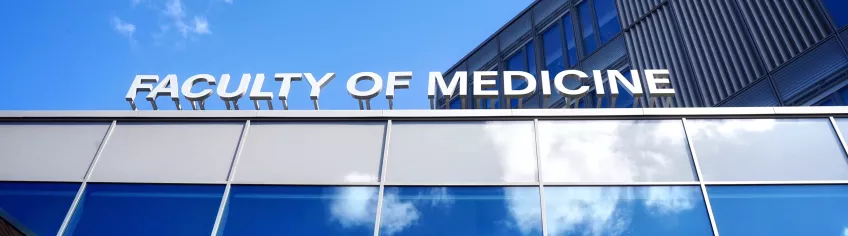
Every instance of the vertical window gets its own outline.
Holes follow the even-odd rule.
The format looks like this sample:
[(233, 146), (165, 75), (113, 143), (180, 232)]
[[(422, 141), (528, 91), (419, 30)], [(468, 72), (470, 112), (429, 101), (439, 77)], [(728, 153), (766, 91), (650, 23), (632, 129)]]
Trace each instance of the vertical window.
[(568, 67), (572, 67), (576, 65), (578, 61), (577, 54), (577, 48), (574, 33), (573, 23), (570, 13), (564, 16), (563, 21), (563, 26), (566, 45), (568, 62)]
[(848, 9), (848, 1), (842, 0), (823, 0), (823, 2), (833, 20), (836, 27), (840, 28), (848, 24), (848, 14), (844, 14), (843, 10)]
[[(848, 88), (842, 88), (838, 93), (838, 97), (840, 97), (843, 103), (844, 104), (848, 104)], [(834, 97), (836, 97), (835, 95)]]
[[(535, 60), (533, 50), (534, 50), (533, 41), (529, 41), (523, 48), (525, 50), (520, 50), (511, 56), (507, 61), (507, 66), (506, 70), (511, 71), (524, 71), (529, 73), (535, 77), (536, 76), (535, 65)], [(512, 88), (516, 90), (523, 89), (527, 88), (527, 82), (523, 79), (512, 79)], [(519, 99), (510, 99), (510, 108), (518, 108), (519, 103)]]
[[(500, 99), (498, 98), (491, 99), (489, 98), (482, 98), (484, 99), (479, 99), (480, 103), (478, 107), (476, 108), (483, 109), (493, 109), (500, 108)], [(497, 81), (495, 87), (485, 88), (482, 90), (497, 90), (501, 86), (500, 77), (499, 77), (495, 79)], [(497, 64), (485, 70), (486, 71), (498, 71), (498, 66)], [(486, 77), (487, 79), (491, 79), (490, 77)], [(475, 103), (478, 99), (474, 99)], [(475, 86), (472, 83), (471, 86)], [(473, 87), (469, 88), (473, 90)], [(472, 76), (474, 75), (470, 75), (468, 76)]]
[(599, 30), (599, 34), (601, 42), (604, 43), (608, 42), (610, 40), (621, 31), (621, 27), (618, 19), (615, 4), (615, 0), (595, 0), (594, 2)]
[[(544, 32), (542, 36), (543, 42), (543, 48), (545, 68), (550, 74), (550, 80), (554, 79), (554, 75), (564, 70), (563, 53), (560, 28), (555, 25)], [(555, 101), (561, 96), (557, 93), (552, 93), (551, 101)]]
[[(618, 81), (615, 82), (618, 88), (618, 95), (615, 101), (615, 108), (632, 108), (635, 101), (633, 96), (631, 92)], [(606, 95), (602, 98), (601, 107), (604, 108), (611, 108), (610, 100), (612, 96), (611, 95), (611, 91), (609, 85), (609, 80), (603, 84), (605, 91)], [(629, 70), (622, 70), (623, 74), (628, 81), (632, 82), (631, 76)]]
[(585, 1), (578, 6), (580, 23), (582, 32), (583, 44), (583, 48), (584, 50), (583, 55), (587, 55), (597, 49), (598, 44), (595, 38), (595, 32), (593, 24), (593, 19), (590, 6)]

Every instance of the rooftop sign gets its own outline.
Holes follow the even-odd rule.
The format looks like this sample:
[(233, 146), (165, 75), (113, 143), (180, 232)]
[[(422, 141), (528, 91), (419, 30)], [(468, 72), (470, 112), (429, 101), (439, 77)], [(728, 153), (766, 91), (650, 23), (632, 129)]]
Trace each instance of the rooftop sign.
[[(428, 72), (428, 97), (433, 110), (438, 95), (447, 101), (458, 95), (462, 100), (462, 106), (466, 108), (465, 99), (469, 95), (476, 100), (497, 98), (502, 94), (507, 98), (528, 98), (541, 89), (542, 96), (547, 100), (554, 91), (569, 100), (577, 100), (585, 97), (594, 85), (598, 101), (606, 95), (617, 97), (619, 93), (619, 84), (634, 96), (637, 105), (640, 97), (644, 94), (643, 82), (652, 98), (649, 105), (653, 107), (654, 99), (674, 96), (674, 90), (670, 86), (668, 69), (630, 71), (631, 76), (629, 80), (619, 70), (592, 70), (590, 75), (580, 70), (567, 70), (551, 75), (549, 71), (541, 71), (538, 81), (533, 74), (522, 71), (458, 71), (448, 79), (440, 72)], [(188, 77), (180, 83), (177, 75), (169, 74), (162, 78), (158, 75), (136, 75), (126, 95), (126, 99), (134, 110), (136, 109), (136, 97), (139, 92), (149, 92), (145, 98), (152, 104), (154, 110), (159, 109), (155, 99), (161, 96), (169, 96), (179, 110), (183, 109), (180, 105), (180, 95), (189, 101), (193, 110), (204, 109), (206, 100), (214, 93), (223, 101), (228, 109), (239, 109), (238, 100), (246, 95), (253, 101), (255, 109), (261, 109), (261, 103), (267, 103), (267, 109), (273, 110), (275, 97), (281, 101), (282, 109), (288, 110), (288, 99), (291, 83), (305, 80), (311, 86), (310, 97), (316, 110), (319, 110), (319, 96), (322, 88), (328, 84), (337, 76), (334, 72), (318, 76), (308, 73), (277, 73), (273, 75), (274, 81), (281, 83), (277, 92), (261, 91), (266, 79), (265, 73), (251, 74), (247, 73), (242, 75), (237, 88), (233, 91), (226, 91), (231, 78), (230, 74), (224, 74), (217, 78), (209, 74), (199, 74)], [(370, 100), (378, 96), (385, 88), (385, 96), (392, 110), (396, 89), (408, 89), (414, 73), (407, 71), (401, 72), (388, 72), (385, 79), (379, 74), (372, 72), (361, 72), (350, 76), (346, 82), (348, 93), (355, 99), (359, 100), (360, 109), (370, 109)], [(364, 90), (357, 89), (356, 84), (364, 79), (373, 81), (371, 88)], [(216, 86), (214, 90), (209, 88), (197, 92), (192, 89), (198, 82)], [(581, 86), (571, 89), (564, 84), (565, 80), (576, 80)], [(528, 85), (516, 90), (514, 84), (522, 80)], [(503, 90), (498, 89), (498, 82), (503, 84)]]

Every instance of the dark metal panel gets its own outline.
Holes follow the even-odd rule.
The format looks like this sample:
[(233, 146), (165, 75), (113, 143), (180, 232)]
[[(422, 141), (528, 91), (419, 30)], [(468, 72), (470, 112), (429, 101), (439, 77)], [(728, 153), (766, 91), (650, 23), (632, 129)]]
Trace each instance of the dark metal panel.
[(518, 19), (506, 28), (498, 35), (500, 42), (500, 50), (505, 51), (523, 36), (528, 33), (531, 29), (530, 14), (525, 14)]
[(532, 11), (534, 22), (537, 26), (544, 24), (545, 22), (549, 22), (551, 18), (556, 16), (554, 13), (567, 2), (570, 0), (541, 0), (533, 7)]
[(637, 70), (652, 69), (669, 69), (671, 74), (672, 86), (677, 93), (671, 105), (677, 107), (687, 107), (702, 106), (700, 94), (708, 94), (706, 91), (702, 92), (694, 79), (694, 75), (686, 60), (686, 54), (678, 32), (668, 7), (664, 6), (659, 8), (653, 13), (647, 16), (631, 28), (625, 31), (625, 35), (630, 55), (632, 68)]
[(712, 106), (729, 97), (748, 85), (757, 78), (762, 77), (765, 73), (758, 58), (754, 56), (756, 50), (750, 45), (751, 39), (749, 35), (739, 22), (738, 11), (736, 4), (730, 0), (698, 1), (675, 0), (670, 3), (676, 17), (677, 24), (681, 31), (684, 44), (687, 48), (688, 54), (687, 59), (692, 64), (695, 75), (693, 77), (699, 85), (704, 87), (702, 94), (706, 106)]
[(772, 76), (779, 93), (784, 100), (785, 104), (793, 104), (798, 102), (797, 100), (810, 93), (816, 91), (815, 87), (826, 84), (836, 78), (836, 75), (848, 66), (848, 60), (836, 37), (831, 37), (830, 39), (813, 49), (801, 55), (795, 60), (774, 72)]
[(619, 13), (619, 18), (622, 26), (628, 26), (633, 24), (646, 15), (653, 9), (664, 2), (663, 0), (619, 0), (615, 2)]
[(740, 92), (735, 96), (729, 99), (720, 106), (725, 107), (768, 107), (779, 106), (779, 101), (774, 92), (772, 87), (769, 83), (768, 79), (764, 79)]
[(772, 0), (737, 0), (742, 15), (751, 31), (753, 39), (756, 44), (768, 70), (774, 69), (813, 46), (828, 35), (832, 33), (826, 23), (826, 15), (817, 5), (815, 0), (776, 1)]
[(594, 53), (583, 62), (583, 70), (587, 72), (591, 70), (598, 70), (613, 69), (609, 67), (611, 67), (618, 61), (625, 57), (626, 50), (623, 37), (618, 37), (618, 38), (605, 45), (604, 47)]

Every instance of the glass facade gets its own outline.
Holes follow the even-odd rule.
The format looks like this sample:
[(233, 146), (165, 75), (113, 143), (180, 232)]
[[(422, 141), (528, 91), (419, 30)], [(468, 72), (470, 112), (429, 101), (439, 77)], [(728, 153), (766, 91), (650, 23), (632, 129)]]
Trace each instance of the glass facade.
[[(517, 116), (460, 116), (453, 120), (405, 117), (379, 120), (344, 117), (323, 121), (243, 120), (224, 118), (232, 123), (202, 121), (184, 122), (156, 121), (133, 123), (116, 121), (96, 150), (123, 149), (127, 144), (113, 140), (145, 138), (144, 133), (118, 134), (118, 130), (161, 132), (158, 127), (206, 127), (223, 140), (237, 139), (235, 148), (219, 155), (230, 156), (228, 173), (220, 184), (183, 176), (217, 167), (213, 165), (179, 165), (163, 171), (147, 169), (114, 182), (94, 179), (98, 171), (109, 172), (127, 167), (103, 162), (110, 157), (100, 150), (97, 160), (79, 159), (91, 166), (82, 169), (86, 174), (81, 183), (74, 174), (55, 181), (41, 181), (39, 172), (27, 175), (33, 182), (20, 182), (17, 177), (0, 177), (0, 234), (5, 235), (370, 235), (706, 235), (840, 235), (848, 218), (848, 157), (842, 135), (848, 131), (848, 120), (843, 113), (832, 115), (813, 113), (774, 115), (735, 113), (713, 117), (677, 115), (631, 117), (586, 115), (567, 118), (554, 114), (537, 117)], [(34, 153), (0, 157), (5, 163), (46, 162), (28, 157)], [(177, 163), (195, 158), (187, 154), (168, 160), (156, 159), (160, 164)], [(174, 153), (185, 146), (161, 146), (152, 153)], [(231, 133), (227, 125), (243, 126), (240, 132)], [(135, 182), (147, 175), (158, 175), (145, 183)], [(51, 125), (77, 127), (54, 119)]]
[[(621, 93), (614, 106), (608, 97), (597, 102), (593, 93), (584, 95), (594, 99), (582, 99), (578, 102), (566, 101), (554, 89), (548, 98), (529, 97), (521, 107), (514, 101), (504, 106), (476, 105), (476, 100), (465, 108), (502, 109), (529, 108), (614, 108), (645, 107), (818, 106), (848, 105), (842, 93), (848, 88), (848, 17), (840, 12), (848, 10), (848, 4), (839, 0), (802, 0), (789, 2), (777, 0), (749, 1), (721, 0), (703, 2), (690, 0), (668, 1), (578, 0), (574, 1), (540, 0), (533, 3), (488, 40), (448, 70), (453, 72), (467, 63), (513, 63), (515, 50), (528, 41), (538, 42), (533, 56), (541, 65), (539, 69), (549, 71), (551, 80), (558, 73), (567, 69), (587, 71), (596, 70), (621, 70), (625, 68), (641, 71), (648, 69), (668, 69), (675, 96), (670, 99), (654, 99), (647, 90), (640, 99), (632, 99), (630, 93)], [(565, 86), (573, 89), (581, 85), (575, 80), (567, 80)], [(495, 70), (524, 70), (514, 66), (504, 66)], [(435, 107), (442, 110), (448, 107), (448, 101), (443, 101)], [(485, 45), (499, 44), (499, 51)], [(648, 84), (642, 79), (642, 87), (645, 91)], [(531, 54), (525, 50), (524, 57)]]

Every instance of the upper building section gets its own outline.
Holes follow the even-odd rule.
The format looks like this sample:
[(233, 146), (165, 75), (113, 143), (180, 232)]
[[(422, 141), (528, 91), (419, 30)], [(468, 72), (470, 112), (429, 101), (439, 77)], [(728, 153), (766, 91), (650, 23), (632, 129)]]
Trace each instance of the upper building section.
[[(848, 69), (848, 51), (846, 47), (848, 18), (837, 13), (848, 9), (848, 3), (838, 0), (721, 0), (707, 1), (685, 0), (537, 0), (444, 73), (448, 79), (457, 71), (526, 71), (538, 78), (542, 70), (554, 74), (568, 69), (585, 70), (623, 70), (668, 69), (676, 95), (672, 100), (658, 101), (657, 106), (676, 107), (839, 105), (848, 105), (848, 89), (842, 89), (848, 82), (844, 74)], [(585, 107), (643, 107), (651, 98), (650, 93), (639, 99), (625, 92), (614, 99), (608, 96), (597, 100), (592, 87), (585, 99), (567, 100), (556, 94), (547, 100), (538, 93), (527, 99), (479, 99), (469, 95), (464, 101), (457, 96), (447, 100), (439, 99), (436, 108), (445, 109), (473, 108), (482, 109)], [(565, 85), (570, 88), (581, 86), (576, 80), (566, 80)], [(517, 90), (528, 86), (516, 79), (512, 86)], [(503, 84), (498, 84), (497, 89), (503, 91)]]

